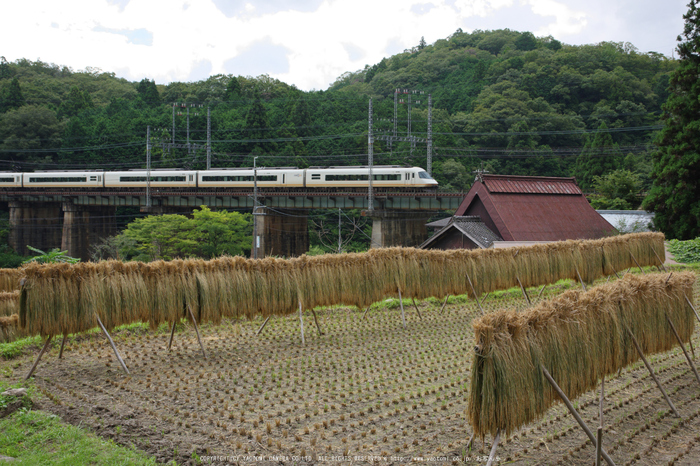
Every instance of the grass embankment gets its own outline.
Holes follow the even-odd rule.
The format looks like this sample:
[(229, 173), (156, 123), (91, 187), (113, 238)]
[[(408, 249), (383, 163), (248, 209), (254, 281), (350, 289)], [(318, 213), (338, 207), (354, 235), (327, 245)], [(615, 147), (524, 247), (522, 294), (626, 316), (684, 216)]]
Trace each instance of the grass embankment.
[[(113, 441), (101, 438), (83, 429), (62, 422), (58, 416), (32, 409), (33, 401), (42, 396), (29, 385), (28, 395), (22, 399), (22, 406), (12, 414), (0, 420), (0, 430), (3, 434), (0, 438), (0, 456), (12, 458), (11, 464), (42, 465), (125, 465), (156, 465), (155, 459), (134, 448), (127, 448), (116, 445)], [(0, 395), (0, 413), (17, 398)], [(0, 394), (9, 388), (17, 388), (0, 383)]]

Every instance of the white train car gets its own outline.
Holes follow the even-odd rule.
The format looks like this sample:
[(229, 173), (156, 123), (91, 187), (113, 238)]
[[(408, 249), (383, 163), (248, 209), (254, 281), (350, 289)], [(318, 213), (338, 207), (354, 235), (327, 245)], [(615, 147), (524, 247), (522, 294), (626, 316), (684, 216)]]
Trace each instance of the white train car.
[[(150, 175), (150, 186), (154, 188), (168, 188), (197, 187), (197, 172), (185, 170), (151, 170)], [(111, 188), (144, 188), (147, 184), (147, 170), (132, 170), (130, 171), (104, 172), (104, 187)]]
[(246, 188), (252, 188), (256, 182), (258, 187), (264, 188), (275, 187), (303, 187), (304, 179), (303, 170), (296, 168), (263, 168), (257, 169), (257, 174), (252, 168), (242, 169), (217, 169), (198, 172), (198, 186), (201, 188), (211, 187), (215, 188), (220, 187), (233, 188), (231, 187)]
[(61, 172), (35, 172), (22, 174), (22, 186), (26, 188), (83, 188), (102, 187), (104, 172), (100, 171), (63, 171)]
[[(369, 167), (363, 166), (356, 167), (311, 167), (306, 170), (306, 187), (312, 188), (329, 187), (355, 187), (360, 188), (369, 186)], [(418, 167), (384, 166), (377, 166), (372, 168), (373, 187), (413, 187), (436, 188), (438, 183), (424, 170)]]
[(22, 173), (10, 172), (0, 173), (0, 187), (22, 187)]

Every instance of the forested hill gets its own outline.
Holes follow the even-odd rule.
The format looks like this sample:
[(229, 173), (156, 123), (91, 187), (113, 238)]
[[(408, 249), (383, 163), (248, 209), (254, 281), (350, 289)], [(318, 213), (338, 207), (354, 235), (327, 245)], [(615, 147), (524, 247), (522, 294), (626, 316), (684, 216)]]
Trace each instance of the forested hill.
[[(77, 71), (56, 65), (26, 60), (0, 63), (0, 170), (103, 168), (139, 168), (145, 166), (146, 128), (151, 125), (154, 166), (202, 168), (205, 150), (165, 149), (160, 142), (186, 143), (186, 119), (189, 112), (191, 142), (203, 143), (206, 138), (206, 113), (211, 109), (213, 167), (252, 166), (252, 155), (258, 155), (259, 166), (358, 165), (367, 162), (368, 97), (373, 97), (374, 128), (379, 136), (394, 131), (394, 90), (411, 91), (397, 95), (397, 131), (400, 136), (407, 134), (409, 95), (411, 99), (411, 135), (426, 138), (429, 94), (432, 98), (433, 173), (446, 189), (467, 189), (473, 179), (472, 170), (482, 165), (493, 173), (577, 177), (586, 191), (594, 188), (594, 178), (624, 168), (637, 177), (639, 191), (648, 184), (650, 142), (659, 126), (669, 76), (678, 63), (657, 53), (642, 53), (626, 42), (571, 47), (556, 40), (508, 30), (464, 32), (459, 31), (430, 45), (425, 42), (364, 69), (342, 75), (326, 90), (305, 92), (265, 75), (255, 78), (217, 74), (204, 81), (156, 86), (152, 81), (130, 82), (96, 69)], [(413, 149), (408, 141), (392, 144), (380, 140), (374, 145), (375, 162), (426, 165), (426, 145), (419, 141)]]

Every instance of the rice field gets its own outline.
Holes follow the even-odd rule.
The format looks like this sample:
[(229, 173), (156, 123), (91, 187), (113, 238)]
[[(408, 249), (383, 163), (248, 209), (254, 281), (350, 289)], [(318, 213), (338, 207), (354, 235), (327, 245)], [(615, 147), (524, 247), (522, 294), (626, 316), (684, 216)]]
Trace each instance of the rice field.
[[(443, 311), (441, 299), (418, 300), (416, 310), (411, 299), (404, 299), (406, 328), (396, 298), (377, 302), (368, 310), (344, 306), (315, 308), (322, 335), (318, 332), (311, 311), (304, 311), (304, 345), (302, 345), (298, 315), (273, 316), (258, 336), (264, 316), (235, 320), (224, 316), (219, 325), (206, 323), (199, 327), (208, 357), (204, 360), (192, 325), (183, 319), (178, 325), (171, 352), (167, 351), (170, 330), (164, 323), (153, 332), (144, 324), (119, 329), (111, 333), (130, 371), (130, 377), (122, 371), (104, 335), (93, 331), (69, 337), (62, 359), (57, 359), (60, 337), (40, 362), (33, 381), (44, 396), (41, 407), (125, 445), (133, 445), (156, 456), (159, 461), (193, 464), (209, 455), (227, 456), (230, 463), (253, 464), (371, 464), (400, 464), (426, 462), (438, 464), (485, 464), (493, 438), (489, 435), (466, 448), (472, 432), (467, 416), (475, 338), (472, 322), (482, 314), (475, 301), (464, 295), (451, 297)], [(700, 458), (700, 388), (679, 347), (650, 357), (651, 364), (682, 417), (674, 417), (641, 361), (605, 377), (604, 447), (617, 464), (697, 464)], [(592, 464), (595, 450), (563, 405), (556, 403), (540, 418), (525, 425), (501, 439), (496, 464)], [(526, 309), (527, 304), (519, 288), (490, 294), (482, 305), (487, 313), (506, 308)], [(0, 362), (0, 377), (14, 383), (28, 373), (39, 348), (16, 359)], [(598, 390), (588, 390), (573, 401), (586, 422), (594, 429), (598, 422)], [(579, 285), (569, 279), (547, 287), (542, 296), (548, 298)], [(530, 287), (528, 293), (534, 301), (541, 287)], [(700, 345), (697, 331), (690, 338), (696, 348)], [(696, 282), (693, 289), (697, 303), (699, 290)]]

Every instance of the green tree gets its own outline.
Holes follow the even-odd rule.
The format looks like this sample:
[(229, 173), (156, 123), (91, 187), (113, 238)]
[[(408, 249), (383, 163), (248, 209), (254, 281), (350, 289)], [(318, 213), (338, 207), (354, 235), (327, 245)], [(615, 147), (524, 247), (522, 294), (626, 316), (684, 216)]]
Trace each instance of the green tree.
[(136, 89), (138, 94), (141, 98), (147, 105), (152, 106), (159, 105), (161, 102), (160, 96), (158, 90), (154, 81), (144, 78), (139, 83)]
[(67, 97), (61, 104), (58, 111), (58, 118), (75, 116), (82, 110), (93, 107), (93, 103), (90, 94), (87, 92), (82, 90), (76, 86), (73, 86)]
[(599, 209), (615, 209), (623, 210), (636, 209), (640, 203), (639, 197), (642, 184), (639, 175), (624, 169), (619, 169), (603, 176), (595, 176), (593, 180), (593, 188), (597, 195), (591, 197), (591, 203), (594, 208)]
[(655, 226), (671, 238), (686, 240), (700, 236), (700, 120), (698, 116), (700, 112), (700, 24), (700, 11), (697, 0), (690, 0), (688, 12), (684, 16), (685, 24), (682, 36), (678, 36), (679, 44), (677, 48), (681, 64), (670, 80), (670, 96), (664, 107), (663, 121), (664, 125), (656, 141), (659, 149), (653, 154), (652, 187), (644, 203), (644, 208), (655, 212)]
[(15, 76), (11, 81), (7, 87), (0, 92), (0, 113), (3, 113), (9, 110), (18, 108), (23, 106), (26, 102), (19, 83), (19, 81)]
[(618, 159), (621, 154), (617, 146), (613, 141), (606, 124), (602, 121), (597, 131), (588, 141), (576, 161), (575, 171), (578, 182), (582, 189), (589, 190), (593, 188), (594, 178), (603, 176), (617, 169), (620, 163)]
[(230, 102), (238, 100), (241, 98), (241, 86), (239, 80), (235, 77), (231, 77), (227, 84), (223, 99), (227, 102)]
[(127, 241), (120, 242), (124, 248), (119, 251), (122, 257), (135, 260), (150, 261), (162, 259), (169, 260), (177, 258), (198, 257), (209, 259), (225, 254), (234, 255), (246, 254), (250, 250), (252, 242), (250, 215), (223, 211), (213, 212), (205, 205), (194, 211), (191, 219), (183, 215), (174, 214), (144, 217), (129, 224), (122, 234)]

